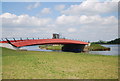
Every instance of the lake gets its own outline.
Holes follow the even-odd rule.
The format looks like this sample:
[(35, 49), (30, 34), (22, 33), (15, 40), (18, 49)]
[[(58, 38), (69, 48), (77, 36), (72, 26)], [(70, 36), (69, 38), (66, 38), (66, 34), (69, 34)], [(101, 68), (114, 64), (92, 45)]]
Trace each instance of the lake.
[(120, 50), (120, 45), (108, 44), (100, 44), (105, 47), (109, 47), (110, 49), (110, 51), (90, 51), (89, 53), (95, 54), (106, 55), (120, 55), (120, 51), (119, 48)]
[(40, 49), (39, 46), (41, 45), (35, 45), (33, 46), (27, 46), (19, 48), (21, 49), (27, 49), (29, 51), (52, 51), (52, 50)]
[[(107, 45), (102, 44), (102, 46), (109, 47), (110, 49), (110, 51), (91, 51), (88, 53), (94, 54), (107, 55), (118, 55), (119, 54), (120, 56), (119, 52), (120, 54), (120, 50), (117, 49), (120, 48), (120, 45), (111, 45), (107, 44)], [(26, 49), (30, 51), (50, 51), (48, 52), (56, 51), (54, 50), (49, 50), (41, 49), (40, 50), (39, 45), (35, 45), (37, 46), (27, 46), (19, 48), (21, 49)], [(60, 51), (56, 50), (58, 51), (56, 52), (62, 52)]]

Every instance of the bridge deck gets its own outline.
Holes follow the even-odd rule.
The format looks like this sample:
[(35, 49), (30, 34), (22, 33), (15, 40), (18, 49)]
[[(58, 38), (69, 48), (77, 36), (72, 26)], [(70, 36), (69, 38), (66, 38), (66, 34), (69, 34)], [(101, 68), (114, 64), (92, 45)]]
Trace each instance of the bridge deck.
[[(32, 45), (38, 45), (51, 44), (85, 44), (85, 45), (89, 43), (85, 42), (73, 40), (65, 39), (35, 39), (33, 40), (16, 40), (16, 42), (14, 41), (10, 41), (12, 45), (14, 45), (16, 47), (20, 47)], [(4, 42), (5, 42), (5, 41), (4, 40)]]

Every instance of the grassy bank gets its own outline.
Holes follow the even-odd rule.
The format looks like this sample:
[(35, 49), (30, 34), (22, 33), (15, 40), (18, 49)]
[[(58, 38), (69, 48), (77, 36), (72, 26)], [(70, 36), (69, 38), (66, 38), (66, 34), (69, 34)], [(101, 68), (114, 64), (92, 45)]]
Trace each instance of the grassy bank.
[(41, 49), (54, 50), (61, 50), (63, 45), (56, 46), (48, 45), (41, 45), (40, 47)]
[(117, 68), (118, 68), (117, 64), (118, 64), (117, 56), (112, 56), (96, 55), (92, 55), (83, 53), (57, 52), (49, 52), (31, 51), (16, 51), (4, 48), (2, 49), (3, 51), (2, 56), (4, 57), (2, 58), (3, 62), (2, 64), (3, 70), (3, 79), (114, 79), (118, 78), (118, 72)]
[(91, 44), (89, 50), (94, 51), (104, 51), (109, 50), (111, 49), (106, 47), (99, 45), (101, 44)]

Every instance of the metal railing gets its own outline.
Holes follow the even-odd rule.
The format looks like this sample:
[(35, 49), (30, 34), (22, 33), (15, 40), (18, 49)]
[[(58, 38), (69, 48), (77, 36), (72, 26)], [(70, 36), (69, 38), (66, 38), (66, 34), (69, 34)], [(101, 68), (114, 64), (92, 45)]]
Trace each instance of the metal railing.
[[(17, 38), (13, 37), (11, 38), (1, 38), (0, 42), (1, 41), (7, 41), (7, 40), (11, 41), (22, 40), (20, 41), (29, 40), (33, 40), (46, 39), (53, 39), (51, 38), (45, 38), (35, 37), (37, 38), (31, 37), (25, 37), (27, 38), (23, 37), (24, 38), (20, 37), (21, 38), (15, 37)], [(86, 42), (91, 42), (87, 40), (75, 39), (66, 38), (64, 37), (65, 38), (60, 38), (58, 39), (63, 39), (74, 40)]]

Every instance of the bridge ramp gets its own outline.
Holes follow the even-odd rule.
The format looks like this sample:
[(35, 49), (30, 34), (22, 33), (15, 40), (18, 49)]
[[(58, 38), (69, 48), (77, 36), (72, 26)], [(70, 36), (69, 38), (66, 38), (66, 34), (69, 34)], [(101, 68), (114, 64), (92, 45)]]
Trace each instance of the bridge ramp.
[(10, 44), (6, 43), (0, 43), (0, 47), (3, 47), (15, 50), (17, 49)]

